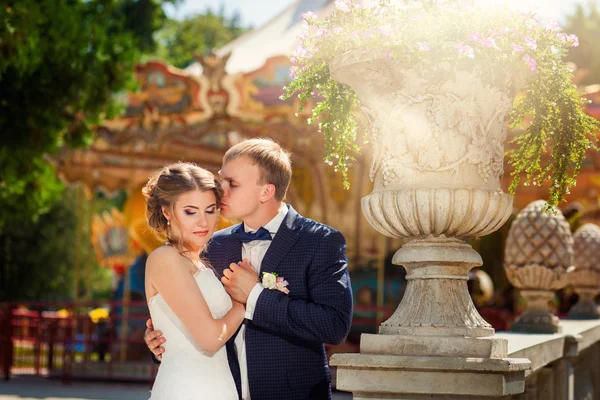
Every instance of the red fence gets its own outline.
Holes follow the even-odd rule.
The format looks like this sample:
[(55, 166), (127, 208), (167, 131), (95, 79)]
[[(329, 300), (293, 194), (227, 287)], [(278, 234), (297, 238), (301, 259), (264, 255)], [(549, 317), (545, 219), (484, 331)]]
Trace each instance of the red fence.
[[(94, 323), (88, 314), (90, 310), (106, 305), (106, 303), (80, 303), (76, 306), (70, 303), (0, 303), (0, 369), (6, 381), (13, 374), (28, 374), (59, 377), (66, 383), (72, 379), (133, 380), (150, 382), (154, 378), (156, 370), (150, 359), (150, 355), (143, 340), (145, 322), (148, 317), (146, 302), (131, 302), (128, 317), (124, 321), (121, 315), (124, 305), (120, 302), (110, 303), (108, 317)], [(125, 324), (127, 332), (122, 328)]]

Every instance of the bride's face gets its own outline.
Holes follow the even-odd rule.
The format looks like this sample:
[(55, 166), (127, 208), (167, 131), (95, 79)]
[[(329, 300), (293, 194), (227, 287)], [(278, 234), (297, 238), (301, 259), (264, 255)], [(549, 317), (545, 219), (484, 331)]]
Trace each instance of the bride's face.
[(208, 241), (214, 233), (218, 217), (216, 199), (213, 191), (205, 191), (195, 190), (183, 194), (178, 197), (173, 208), (174, 214), (171, 218), (168, 210), (162, 210), (171, 223), (172, 239), (176, 242), (182, 241), (185, 247), (195, 252), (203, 249)]

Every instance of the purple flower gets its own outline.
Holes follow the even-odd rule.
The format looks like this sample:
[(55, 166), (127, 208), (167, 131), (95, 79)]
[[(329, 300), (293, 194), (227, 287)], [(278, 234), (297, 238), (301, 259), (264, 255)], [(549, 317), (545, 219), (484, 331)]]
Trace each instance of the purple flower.
[(512, 49), (517, 52), (520, 52), (524, 50), (524, 47), (521, 46), (514, 43), (512, 44), (511, 45)]
[(386, 51), (386, 57), (384, 57), (388, 60), (393, 58), (392, 55), (392, 49), (388, 49), (387, 53)]
[(293, 64), (297, 63), (297, 59), (295, 57), (291, 57), (290, 60), (291, 63)]
[(558, 32), (559, 32), (562, 30), (561, 28), (556, 21), (552, 20), (551, 20), (547, 23), (546, 28), (547, 29), (551, 31)]
[(480, 34), (478, 33), (472, 33), (468, 35), (468, 40), (476, 42), (480, 42), (482, 38)]
[(297, 73), (298, 69), (298, 67), (296, 66), (291, 66), (289, 70), (289, 76), (293, 78), (296, 78)]
[(558, 33), (556, 36), (560, 39), (561, 39), (567, 43), (571, 43), (572, 47), (576, 47), (579, 45), (579, 41), (577, 35), (573, 34), (567, 34), (563, 32), (564, 33)]
[(296, 58), (304, 57), (308, 59), (310, 59), (313, 57), (312, 55), (304, 46), (300, 45), (299, 45), (292, 55), (292, 57), (298, 59)]
[(309, 11), (305, 13), (301, 13), (300, 16), (306, 21), (314, 20), (318, 18), (317, 17), (315, 13), (311, 11)]
[(523, 58), (523, 59), (529, 66), (529, 67), (533, 72), (537, 72), (537, 65), (536, 60), (527, 54), (525, 54)]
[(307, 37), (308, 35), (308, 30), (306, 29), (302, 31), (300, 35), (297, 36), (297, 39), (301, 40), (301, 41)]
[(426, 45), (420, 42), (417, 42), (417, 45), (420, 50), (425, 51), (430, 51), (430, 50), (429, 46)]
[(466, 45), (463, 43), (458, 43), (456, 46), (457, 50), (462, 54), (463, 54), (472, 59), (475, 58), (474, 49), (470, 46)]
[(523, 36), (527, 46), (531, 48), (532, 50), (536, 50), (537, 48), (537, 43), (535, 39), (525, 36)]
[(579, 45), (579, 43), (578, 36), (574, 34), (571, 34), (567, 36), (567, 41), (568, 41), (572, 42), (572, 46), (574, 47), (578, 47)]
[(301, 45), (299, 46), (298, 46), (292, 55), (297, 58), (298, 57), (303, 57), (308, 53), (306, 49), (306, 48)]
[(324, 36), (325, 32), (323, 29), (318, 29), (315, 35), (315, 38), (319, 39), (320, 38), (323, 36)]
[(499, 49), (495, 41), (492, 37), (488, 37), (480, 42), (480, 44), (486, 47), (491, 47), (497, 49)]

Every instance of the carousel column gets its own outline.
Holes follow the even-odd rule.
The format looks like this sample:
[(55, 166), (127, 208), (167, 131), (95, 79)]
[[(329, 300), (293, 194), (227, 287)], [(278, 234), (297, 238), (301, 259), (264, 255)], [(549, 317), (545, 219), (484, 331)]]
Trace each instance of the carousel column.
[(557, 208), (553, 208), (549, 213), (544, 210), (546, 203), (543, 199), (531, 203), (521, 211), (511, 225), (507, 239), (505, 251), (505, 270), (510, 283), (521, 291), (521, 295), (527, 300), (527, 308), (511, 327), (511, 331), (537, 333), (553, 333), (560, 332), (559, 319), (549, 311), (548, 303), (553, 299), (556, 290), (563, 288), (568, 282), (568, 272), (572, 271), (573, 249), (573, 240), (568, 223), (562, 214)]
[(569, 279), (575, 291), (579, 296), (579, 300), (569, 311), (568, 318), (573, 319), (596, 319), (600, 318), (600, 310), (594, 299), (600, 292), (600, 264), (598, 260), (600, 253), (600, 227), (591, 223), (587, 223), (580, 227), (574, 235), (574, 259), (576, 270), (569, 275)]
[(354, 399), (429, 399), (435, 396), (451, 399), (502, 397), (523, 392), (525, 370), (531, 365), (527, 359), (507, 359), (507, 340), (494, 336), (494, 329), (478, 314), (468, 293), (467, 283), (469, 269), (482, 264), (481, 256), (464, 240), (486, 235), (500, 228), (512, 213), (512, 197), (502, 192), (499, 181), (503, 171), (503, 141), (506, 133), (504, 121), (512, 101), (509, 90), (489, 86), (473, 73), (457, 70), (446, 64), (431, 66), (426, 70), (407, 70), (405, 65), (373, 50), (360, 50), (347, 53), (335, 59), (330, 66), (332, 78), (353, 88), (360, 98), (362, 113), (370, 129), (374, 149), (371, 169), (374, 191), (362, 200), (363, 213), (373, 227), (386, 236), (403, 239), (407, 243), (396, 252), (392, 262), (407, 270), (407, 287), (402, 301), (391, 318), (382, 324), (377, 335), (362, 334), (359, 354), (335, 354), (330, 363), (337, 367), (337, 389), (354, 392)]

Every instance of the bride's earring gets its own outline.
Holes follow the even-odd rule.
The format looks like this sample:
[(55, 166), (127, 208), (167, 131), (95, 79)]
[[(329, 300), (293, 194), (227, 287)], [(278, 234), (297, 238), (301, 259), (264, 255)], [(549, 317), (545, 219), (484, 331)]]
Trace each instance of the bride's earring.
[(168, 227), (170, 225), (170, 221), (168, 219), (167, 223)]

